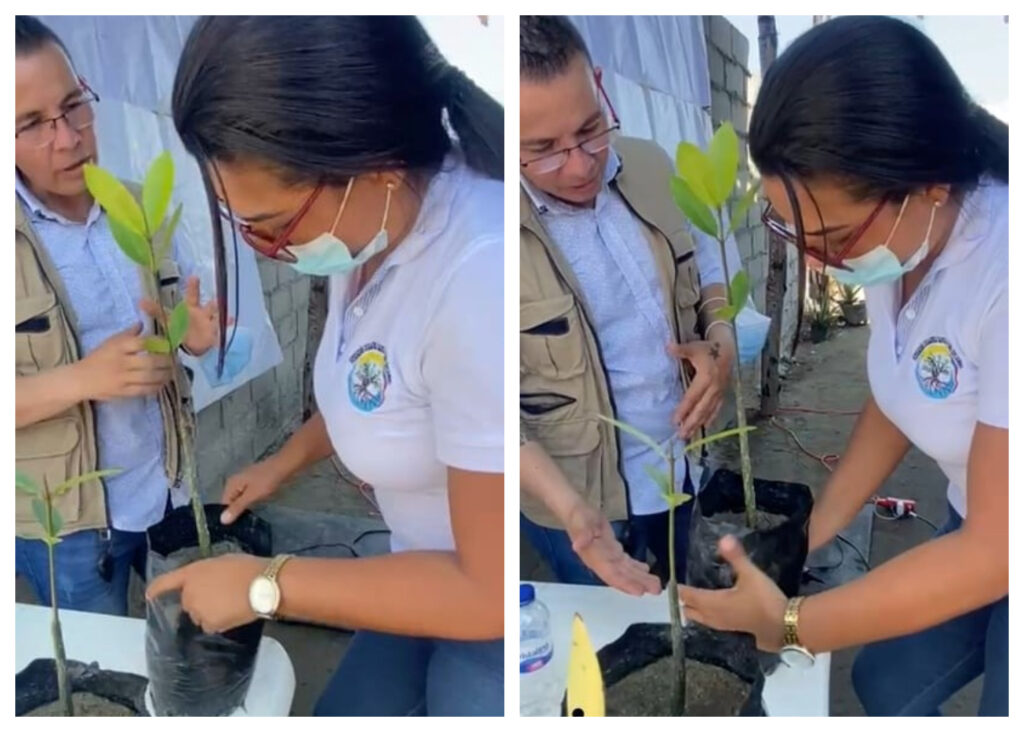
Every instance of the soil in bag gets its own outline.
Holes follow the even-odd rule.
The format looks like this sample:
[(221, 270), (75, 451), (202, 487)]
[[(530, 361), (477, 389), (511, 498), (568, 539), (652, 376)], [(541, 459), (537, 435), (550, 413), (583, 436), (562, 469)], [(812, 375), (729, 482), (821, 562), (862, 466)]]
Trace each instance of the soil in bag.
[[(182, 611), (179, 593), (171, 592), (147, 604), (146, 660), (150, 683), (149, 694), (154, 713), (159, 716), (227, 716), (243, 705), (251, 681), (264, 623), (261, 619), (221, 634), (206, 634)], [(147, 572), (149, 580), (198, 560), (200, 555), (192, 508), (188, 505), (173, 511), (148, 531), (149, 549)], [(229, 526), (220, 524), (221, 505), (206, 505), (205, 510), (214, 556), (238, 552), (269, 557), (272, 549), (270, 524), (246, 511)]]
[[(75, 716), (105, 717), (110, 716), (146, 716), (144, 697), (147, 681), (144, 677), (128, 673), (100, 669), (97, 663), (86, 664), (73, 660), (67, 660), (68, 679)], [(62, 716), (64, 711), (59, 701), (55, 661), (51, 658), (35, 660), (16, 675), (16, 716)]]
[[(634, 624), (619, 639), (600, 650), (598, 656), (605, 684), (606, 716), (671, 716), (671, 704), (675, 674), (672, 668), (670, 626), (666, 624)], [(707, 635), (693, 633), (690, 627), (684, 631), (686, 647), (686, 689), (685, 716), (762, 716), (764, 712), (762, 700), (764, 676), (754, 655), (750, 653), (737, 657), (724, 655)]]

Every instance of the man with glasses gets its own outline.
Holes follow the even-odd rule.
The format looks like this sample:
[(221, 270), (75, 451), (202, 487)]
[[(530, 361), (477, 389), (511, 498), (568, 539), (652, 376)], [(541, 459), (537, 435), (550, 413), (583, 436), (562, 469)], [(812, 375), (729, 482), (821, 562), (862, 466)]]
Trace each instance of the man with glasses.
[[(671, 161), (655, 143), (619, 136), (617, 117), (579, 33), (566, 18), (551, 16), (522, 16), (520, 26), (520, 159), (521, 171), (520, 278), (521, 529), (563, 583), (605, 583), (634, 594), (660, 591), (646, 563), (648, 552), (654, 555), (654, 571), (665, 581), (668, 563), (668, 507), (647, 469), (659, 466), (658, 454), (641, 440), (596, 419), (597, 414), (615, 417), (666, 443), (675, 434), (687, 441), (715, 418), (728, 387), (734, 350), (730, 325), (712, 314), (725, 303), (724, 276), (716, 244), (705, 239), (696, 246), (670, 194)], [(676, 511), (677, 571), (684, 573), (691, 502)], [(674, 490), (693, 494), (696, 477), (681, 459)]]
[[(56, 553), (56, 593), (63, 608), (114, 614), (126, 614), (128, 578), (133, 565), (142, 574), (146, 555), (145, 529), (162, 519), (169, 505), (184, 505), (189, 497), (178, 481), (178, 454), (170, 389), (172, 356), (149, 354), (142, 346), (149, 320), (161, 303), (170, 307), (178, 297), (178, 271), (171, 261), (161, 267), (161, 292), (149, 292), (143, 273), (119, 251), (104, 214), (85, 189), (83, 167), (98, 160), (93, 118), (98, 97), (75, 72), (66, 49), (54, 33), (37, 19), (20, 15), (16, 19), (16, 468), (47, 490), (67, 479), (102, 469), (120, 469), (116, 476), (86, 481), (53, 499), (63, 521)], [(31, 583), (40, 602), (50, 603), (47, 551), (30, 497), (19, 491), (16, 503), (16, 568)], [(198, 278), (190, 278), (185, 295), (191, 315), (184, 346), (196, 356), (210, 349), (217, 337), (216, 305), (199, 306)]]

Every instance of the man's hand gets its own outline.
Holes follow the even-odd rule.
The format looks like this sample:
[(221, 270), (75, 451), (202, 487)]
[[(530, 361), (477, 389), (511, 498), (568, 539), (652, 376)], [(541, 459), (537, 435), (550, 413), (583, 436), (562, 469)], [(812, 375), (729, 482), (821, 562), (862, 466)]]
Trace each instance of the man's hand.
[[(215, 298), (204, 305), (200, 304), (200, 285), (198, 277), (192, 276), (187, 281), (184, 299), (189, 311), (189, 325), (181, 345), (193, 356), (201, 356), (219, 342), (219, 309)], [(161, 305), (150, 299), (143, 299), (140, 304), (142, 310), (155, 319), (160, 320), (164, 317)], [(234, 320), (229, 318), (229, 324)]]
[(580, 500), (575, 504), (566, 517), (564, 525), (572, 542), (573, 549), (587, 567), (609, 586), (631, 595), (658, 594), (661, 590), (660, 581), (650, 571), (647, 565), (630, 557), (616, 538), (609, 522), (603, 515)]
[(157, 394), (172, 378), (172, 361), (170, 356), (150, 353), (145, 350), (141, 324), (137, 324), (127, 330), (113, 336), (75, 365), (77, 376), (85, 386), (85, 400), (108, 401), (115, 399), (141, 397)]
[(707, 341), (695, 341), (682, 344), (672, 344), (667, 348), (671, 356), (688, 361), (693, 367), (695, 374), (681, 402), (673, 414), (672, 419), (680, 437), (688, 440), (702, 427), (709, 425), (717, 415), (728, 387), (731, 365), (731, 353), (717, 342)]

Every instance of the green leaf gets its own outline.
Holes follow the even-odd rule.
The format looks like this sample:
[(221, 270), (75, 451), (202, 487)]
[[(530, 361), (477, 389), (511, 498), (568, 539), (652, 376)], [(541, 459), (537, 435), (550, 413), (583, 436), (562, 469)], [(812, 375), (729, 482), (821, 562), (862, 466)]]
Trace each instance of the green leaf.
[(149, 271), (154, 271), (154, 266), (149, 242), (144, 236), (132, 230), (112, 216), (108, 216), (107, 220), (114, 238), (122, 252), (132, 260)]
[(56, 508), (51, 508), (51, 515), (53, 524), (52, 529), (52, 536), (56, 538), (64, 526), (64, 521), (62, 516)]
[(147, 337), (144, 341), (144, 346), (146, 351), (153, 354), (169, 354), (171, 351), (171, 347), (170, 343), (166, 338), (157, 336)]
[(712, 207), (716, 205), (714, 175), (709, 158), (696, 146), (687, 142), (682, 142), (677, 146), (676, 164), (678, 176), (684, 180), (691, 189), (699, 201), (707, 207)]
[(108, 171), (88, 163), (84, 168), (84, 176), (87, 188), (95, 200), (100, 204), (110, 217), (114, 218), (139, 235), (144, 237), (148, 233), (143, 213), (137, 201), (122, 183)]
[(16, 489), (27, 495), (38, 496), (39, 494), (39, 488), (33, 479), (26, 474), (19, 470), (16, 470)]
[(188, 329), (189, 321), (189, 316), (188, 305), (183, 299), (175, 306), (170, 315), (168, 326), (168, 337), (171, 346), (171, 350), (176, 350), (181, 343)]
[(752, 432), (757, 428), (753, 426), (747, 426), (743, 428), (735, 428), (712, 434), (704, 438), (688, 443), (684, 449), (688, 452), (700, 448), (707, 444), (731, 437)]
[(644, 469), (647, 474), (655, 483), (659, 488), (661, 493), (664, 494), (672, 493), (670, 483), (669, 477), (665, 472), (658, 469), (651, 465), (644, 465)]
[(749, 293), (749, 277), (746, 271), (741, 269), (734, 277), (730, 286), (730, 292), (731, 306), (736, 308), (737, 314), (745, 306)]
[(160, 231), (154, 244), (154, 249), (156, 253), (156, 262), (159, 263), (163, 261), (171, 247), (173, 236), (179, 222), (182, 211), (182, 204), (178, 204), (170, 220), (169, 224)]
[(606, 416), (598, 414), (597, 418), (609, 423), (621, 430), (633, 436), (651, 448), (668, 463), (668, 456), (661, 446), (646, 434), (626, 423)]
[(731, 234), (739, 228), (748, 211), (755, 201), (761, 182), (757, 182), (748, 189), (737, 203), (734, 205), (731, 216), (729, 233)]
[(740, 309), (733, 305), (728, 305), (714, 311), (715, 318), (731, 322), (734, 320)]
[(72, 487), (98, 479), (119, 474), (123, 470), (116, 468), (96, 471), (73, 477), (66, 480), (56, 486), (52, 492), (57, 496), (61, 496), (67, 493)]
[(148, 227), (147, 231), (155, 233), (162, 226), (173, 188), (174, 168), (173, 161), (169, 152), (165, 151), (153, 161), (148, 170), (144, 181), (142, 194), (145, 219)]
[(692, 499), (692, 495), (681, 492), (674, 492), (672, 493), (663, 493), (662, 496), (671, 507), (677, 507), (687, 502)]
[(47, 505), (42, 499), (36, 498), (31, 503), (33, 512), (37, 521), (47, 534), (51, 534), (47, 512)]
[(712, 205), (721, 206), (728, 200), (735, 186), (739, 160), (739, 141), (731, 122), (723, 122), (715, 133), (710, 143), (707, 155), (712, 173), (710, 191), (713, 197)]
[(718, 239), (718, 226), (713, 213), (705, 203), (701, 202), (687, 183), (682, 178), (673, 177), (670, 182), (671, 191), (676, 204), (688, 219), (698, 228), (710, 236)]

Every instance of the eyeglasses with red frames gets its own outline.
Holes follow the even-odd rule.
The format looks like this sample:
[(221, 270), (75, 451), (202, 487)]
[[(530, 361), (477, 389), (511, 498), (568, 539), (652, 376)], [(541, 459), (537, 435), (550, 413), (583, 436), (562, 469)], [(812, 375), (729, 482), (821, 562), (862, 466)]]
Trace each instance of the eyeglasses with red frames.
[(239, 224), (239, 230), (246, 243), (257, 252), (265, 257), (287, 263), (293, 263), (298, 260), (288, 247), (295, 245), (289, 240), (292, 234), (324, 188), (324, 184), (320, 182), (311, 194), (281, 232), (276, 236), (269, 236), (255, 229), (249, 224), (235, 216), (221, 203), (221, 216), (229, 221), (233, 221)]
[(16, 139), (33, 148), (45, 148), (55, 141), (58, 121), (63, 120), (77, 132), (87, 129), (94, 124), (95, 116), (92, 104), (99, 102), (99, 96), (88, 85), (82, 77), (78, 77), (80, 95), (65, 103), (63, 114), (47, 119), (39, 119), (16, 129)]
[(848, 238), (844, 245), (834, 257), (825, 252), (820, 253), (807, 247), (805, 242), (800, 242), (797, 233), (783, 222), (769, 202), (762, 212), (761, 219), (765, 226), (773, 233), (788, 243), (795, 244), (801, 249), (803, 254), (824, 266), (842, 270), (850, 269), (842, 262), (880, 213), (888, 199), (882, 199), (866, 219)]
[(576, 145), (545, 154), (525, 162), (521, 162), (521, 167), (539, 175), (551, 173), (561, 168), (568, 162), (570, 154), (576, 149), (580, 149), (591, 155), (596, 155), (609, 147), (615, 132), (620, 129), (621, 125), (610, 99), (604, 89), (599, 75), (595, 74), (596, 85), (610, 113), (613, 123), (606, 129), (580, 142)]

